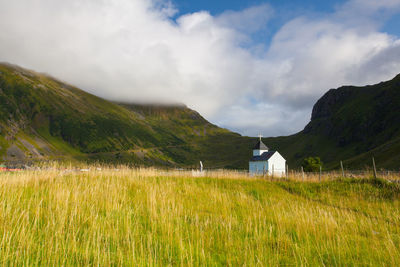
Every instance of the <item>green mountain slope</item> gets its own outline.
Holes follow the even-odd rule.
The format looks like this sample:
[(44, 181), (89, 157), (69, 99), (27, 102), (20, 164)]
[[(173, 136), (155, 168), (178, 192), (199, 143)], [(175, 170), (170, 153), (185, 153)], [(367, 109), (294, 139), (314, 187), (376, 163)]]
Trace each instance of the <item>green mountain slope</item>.
[(400, 74), (392, 80), (374, 85), (361, 87), (347, 86), (329, 90), (314, 106), (310, 123), (300, 132), (294, 135), (286, 137), (270, 138), (265, 141), (273, 146), (278, 147), (294, 167), (298, 167), (305, 156), (320, 156), (328, 168), (338, 167), (341, 159), (348, 168), (361, 168), (371, 165), (371, 156), (375, 157), (379, 167), (386, 168), (400, 168)]
[[(127, 163), (139, 165), (161, 165), (181, 167), (197, 166), (200, 159), (209, 167), (245, 167), (239, 159), (247, 158), (251, 152), (248, 148), (250, 140), (239, 135), (218, 127), (208, 122), (196, 112), (184, 106), (129, 105), (113, 103), (90, 94), (48, 76), (7, 64), (0, 64), (0, 159), (15, 163), (33, 160), (58, 159), (72, 159)], [(219, 154), (222, 149), (227, 152)]]
[[(51, 77), (8, 64), (0, 64), (0, 161), (15, 163), (39, 160), (71, 160), (100, 161), (138, 165), (178, 167), (197, 167), (201, 159), (207, 168), (232, 168), (247, 169), (251, 151), (255, 138), (244, 137), (210, 123), (199, 114), (183, 105), (170, 106), (115, 103), (97, 97)], [(375, 85), (362, 87), (346, 86), (328, 91), (314, 106), (310, 123), (299, 133), (284, 137), (264, 138), (263, 141), (273, 150), (277, 150), (286, 158), (290, 168), (298, 168), (305, 157), (318, 155), (325, 164), (325, 169), (337, 168), (341, 159), (347, 168), (361, 168), (371, 165), (371, 156), (375, 157), (378, 168), (400, 168), (400, 75), (392, 80)]]

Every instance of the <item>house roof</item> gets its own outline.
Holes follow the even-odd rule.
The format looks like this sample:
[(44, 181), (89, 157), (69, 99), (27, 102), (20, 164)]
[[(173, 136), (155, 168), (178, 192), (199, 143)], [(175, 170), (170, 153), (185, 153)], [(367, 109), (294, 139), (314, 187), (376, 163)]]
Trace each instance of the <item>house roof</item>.
[(252, 161), (267, 161), (274, 155), (276, 151), (267, 151), (269, 152), (264, 152), (262, 155), (258, 156), (254, 156), (249, 160)]
[(253, 150), (269, 150), (269, 149), (260, 139), (255, 146), (254, 145)]

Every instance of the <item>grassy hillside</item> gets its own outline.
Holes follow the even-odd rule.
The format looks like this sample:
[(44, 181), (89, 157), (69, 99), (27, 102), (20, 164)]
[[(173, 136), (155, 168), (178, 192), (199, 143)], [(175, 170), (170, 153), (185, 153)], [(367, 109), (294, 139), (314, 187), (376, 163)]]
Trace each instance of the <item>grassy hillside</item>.
[[(110, 102), (85, 92), (48, 76), (7, 64), (0, 64), (0, 159), (12, 162), (23, 162), (31, 160), (59, 159), (101, 161), (127, 163), (135, 165), (196, 166), (201, 159), (209, 167), (245, 167), (243, 159), (249, 157), (251, 145), (248, 139), (211, 124), (196, 112), (184, 106), (167, 106), (120, 104)], [(214, 156), (223, 149), (227, 152)], [(218, 142), (224, 140), (223, 145)]]
[(398, 186), (381, 181), (363, 180), (340, 180), (320, 183), (306, 182), (273, 182), (227, 173), (198, 178), (194, 178), (187, 172), (161, 172), (153, 170), (136, 170), (122, 168), (118, 171), (106, 169), (84, 173), (54, 170), (16, 173), (0, 173), (0, 257), (4, 266), (85, 266), (89, 265), (112, 266), (147, 266), (151, 265), (218, 266), (400, 266), (400, 190)]
[[(90, 94), (48, 76), (7, 64), (0, 64), (0, 161), (5, 160), (12, 163), (58, 159), (62, 160), (99, 161), (137, 165), (177, 167), (198, 167), (200, 159), (207, 168), (247, 168), (254, 139), (230, 132), (206, 121), (200, 114), (182, 105), (167, 106), (121, 103), (113, 103)], [(290, 136), (262, 139), (273, 150), (277, 150), (286, 158), (290, 168), (298, 168), (305, 157), (312, 156), (320, 156), (326, 169), (337, 168), (341, 159), (347, 168), (363, 168), (371, 165), (371, 156), (375, 157), (378, 168), (399, 169), (400, 162), (400, 75), (392, 80), (375, 85), (362, 87), (347, 86), (328, 91), (314, 106), (310, 123), (299, 133)]]
[(371, 165), (371, 157), (375, 156), (378, 168), (391, 168), (396, 169), (400, 168), (400, 74), (392, 80), (375, 85), (362, 87), (346, 86), (328, 91), (314, 106), (310, 122), (303, 131), (288, 137), (269, 138), (264, 141), (272, 147), (278, 147), (287, 158), (291, 166), (297, 167), (306, 156), (320, 156), (327, 168), (334, 168), (339, 166), (339, 161), (343, 160), (346, 166), (350, 168), (363, 168)]

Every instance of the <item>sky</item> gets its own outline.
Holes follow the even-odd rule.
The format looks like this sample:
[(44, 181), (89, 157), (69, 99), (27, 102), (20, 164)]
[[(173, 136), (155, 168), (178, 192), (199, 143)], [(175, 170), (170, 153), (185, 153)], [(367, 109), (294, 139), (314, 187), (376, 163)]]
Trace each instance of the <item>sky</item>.
[(0, 0), (0, 61), (12, 63), (51, 75), (101, 97), (111, 100), (139, 103), (183, 103), (201, 114), (213, 123), (248, 136), (276, 136), (293, 134), (303, 129), (310, 119), (313, 104), (329, 89), (347, 85), (367, 85), (390, 79), (400, 72), (400, 0), (293, 0), (205, 1), (159, 0)]

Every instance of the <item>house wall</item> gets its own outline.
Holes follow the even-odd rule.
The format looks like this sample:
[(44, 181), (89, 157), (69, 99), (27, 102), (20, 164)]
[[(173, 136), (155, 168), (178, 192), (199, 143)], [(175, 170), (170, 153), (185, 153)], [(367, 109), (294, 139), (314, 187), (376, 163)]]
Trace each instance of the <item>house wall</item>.
[(250, 175), (263, 175), (263, 174), (268, 172), (268, 162), (266, 161), (250, 161), (249, 164), (249, 171)]
[(286, 174), (286, 160), (277, 152), (275, 152), (273, 156), (268, 160), (268, 170), (269, 170), (268, 174), (271, 175), (279, 177), (285, 176)]

